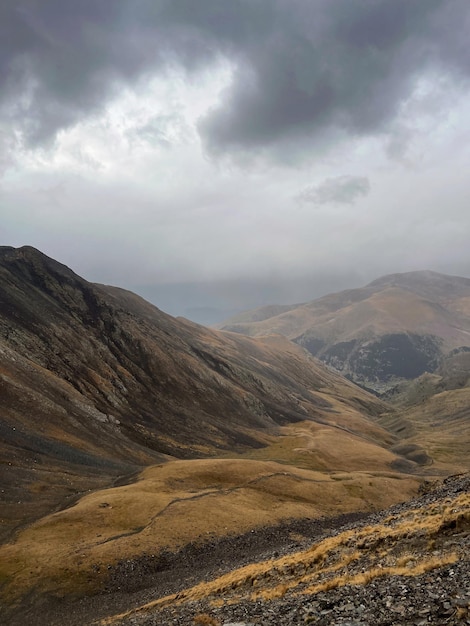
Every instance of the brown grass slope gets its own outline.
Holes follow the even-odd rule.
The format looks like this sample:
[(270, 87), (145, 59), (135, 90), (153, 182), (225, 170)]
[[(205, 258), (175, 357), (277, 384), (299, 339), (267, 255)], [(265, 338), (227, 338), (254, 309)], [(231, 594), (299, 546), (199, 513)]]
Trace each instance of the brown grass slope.
[[(264, 613), (273, 614), (283, 605), (276, 602), (281, 599), (291, 606), (299, 606), (319, 594), (344, 587), (350, 588), (345, 597), (350, 599), (360, 588), (373, 582), (393, 577), (412, 578), (426, 574), (430, 593), (438, 591), (439, 582), (432, 583), (432, 571), (458, 562), (470, 569), (468, 545), (470, 525), (470, 483), (468, 475), (450, 478), (434, 491), (421, 498), (381, 513), (370, 520), (317, 541), (307, 549), (242, 567), (213, 580), (206, 581), (172, 595), (156, 599), (130, 611), (99, 621), (100, 625), (164, 623), (168, 620), (177, 620), (171, 623), (191, 623), (190, 616), (194, 616), (194, 623), (198, 623), (197, 615), (206, 615), (208, 624), (220, 624), (218, 616), (230, 614), (231, 607), (242, 604), (247, 618), (254, 609), (259, 613), (260, 603), (272, 608)], [(465, 610), (454, 609), (457, 622), (468, 617), (468, 604), (460, 604)], [(309, 622), (328, 623), (317, 615), (310, 616)], [(388, 623), (400, 623), (392, 609)], [(459, 589), (454, 587), (454, 594), (458, 595)], [(385, 583), (384, 590), (390, 592)]]
[(441, 357), (453, 349), (470, 345), (470, 280), (426, 271), (386, 276), (371, 283), (365, 287), (328, 295), (308, 303), (289, 308), (279, 314), (271, 315), (269, 310), (262, 309), (228, 320), (221, 328), (253, 336), (278, 333), (298, 342), (320, 358), (360, 383), (380, 391), (389, 388), (401, 379), (412, 379), (427, 371), (432, 371), (438, 367)]
[(137, 562), (145, 557), (178, 550), (189, 544), (204, 544), (226, 536), (234, 536), (281, 522), (305, 518), (311, 519), (359, 511), (370, 511), (410, 497), (416, 492), (417, 480), (413, 477), (386, 472), (342, 472), (326, 474), (275, 462), (238, 459), (203, 459), (190, 461), (176, 461), (148, 468), (134, 484), (96, 491), (82, 498), (74, 506), (42, 518), (18, 534), (15, 540), (0, 548), (0, 579), (3, 583), (0, 597), (10, 604), (23, 598), (32, 591), (37, 595), (60, 597), (95, 594), (105, 587), (110, 568), (127, 558)]
[(354, 415), (348, 426), (360, 437), (361, 430), (381, 449), (392, 441), (387, 431), (371, 425), (368, 416), (381, 412), (385, 405), (319, 365), (300, 348), (279, 337), (257, 340), (210, 330), (184, 320), (174, 319), (130, 292), (87, 282), (63, 265), (28, 247), (17, 249), (0, 247), (0, 391), (1, 395), (0, 452), (2, 527), (6, 531), (71, 500), (85, 490), (110, 485), (117, 477), (134, 473), (144, 466), (170, 458), (188, 458), (259, 447), (267, 443), (267, 438), (282, 425), (312, 420), (344, 430), (344, 424), (336, 424), (343, 409)]

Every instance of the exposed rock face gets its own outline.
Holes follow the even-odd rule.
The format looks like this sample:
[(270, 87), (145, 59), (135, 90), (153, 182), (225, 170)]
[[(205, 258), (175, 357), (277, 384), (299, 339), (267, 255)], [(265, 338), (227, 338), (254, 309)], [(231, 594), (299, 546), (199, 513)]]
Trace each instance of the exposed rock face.
[(241, 336), (212, 331), (181, 319), (176, 320), (127, 290), (88, 283), (66, 267), (29, 247), (17, 249), (0, 247), (0, 387), (2, 398), (0, 457), (4, 462), (4, 522), (9, 527), (38, 514), (37, 503), (42, 501), (44, 510), (83, 490), (108, 484), (115, 477), (130, 473), (145, 464), (160, 462), (168, 455), (181, 458), (209, 455), (215, 451), (262, 445), (262, 433), (286, 423), (315, 418), (329, 403), (314, 392), (319, 389), (340, 389), (346, 403), (359, 406), (365, 414), (380, 411), (381, 404), (320, 366), (289, 342), (251, 340)]
[(230, 320), (220, 327), (233, 331), (255, 336), (276, 332), (283, 334), (304, 347), (320, 359), (357, 383), (378, 392), (384, 392), (403, 380), (410, 380), (437, 369), (448, 353), (463, 346), (470, 346), (470, 280), (425, 271), (390, 275), (377, 280), (362, 288), (329, 295), (309, 303), (290, 307), (282, 312), (264, 308)]
[(296, 342), (305, 347), (324, 362), (352, 380), (377, 391), (382, 390), (402, 379), (410, 380), (418, 377), (425, 372), (432, 372), (439, 366), (441, 358), (440, 341), (437, 337), (412, 333), (394, 333), (367, 340), (360, 339), (328, 345), (315, 350), (308, 335), (296, 338)]

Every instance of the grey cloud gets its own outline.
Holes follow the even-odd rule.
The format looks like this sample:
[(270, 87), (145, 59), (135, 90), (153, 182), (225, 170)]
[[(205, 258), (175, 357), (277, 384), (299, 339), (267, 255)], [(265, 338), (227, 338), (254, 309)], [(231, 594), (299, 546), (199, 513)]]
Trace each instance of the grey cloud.
[(18, 147), (18, 143), (14, 135), (11, 131), (0, 126), (0, 176), (9, 168), (13, 166), (15, 162), (15, 154)]
[(397, 128), (394, 133), (390, 136), (386, 146), (386, 152), (389, 158), (395, 160), (404, 162), (414, 134), (410, 129), (404, 128)]
[(331, 204), (352, 204), (357, 201), (360, 197), (367, 196), (370, 191), (370, 183), (367, 177), (343, 176), (333, 178), (329, 178), (317, 185), (307, 187), (297, 196), (297, 200), (301, 202), (311, 203), (316, 205)]
[[(130, 3), (125, 0), (82, 1), (76, 2), (60, 0), (24, 0), (3, 4), (0, 10), (0, 105), (3, 118), (19, 126), (25, 141), (31, 144), (41, 144), (53, 138), (56, 132), (71, 125), (86, 115), (97, 110), (126, 83), (132, 83), (148, 72), (157, 70), (172, 62), (170, 55), (172, 48), (179, 45), (176, 51), (182, 54), (185, 44), (189, 68), (202, 55), (193, 50), (189, 54), (190, 42), (198, 37), (182, 32), (179, 38), (173, 37), (171, 24), (161, 25), (150, 9), (153, 3), (138, 1)], [(163, 4), (155, 2), (155, 8)]]
[(190, 73), (222, 56), (232, 59), (235, 69), (233, 83), (223, 97), (221, 105), (201, 120), (199, 130), (208, 148), (213, 151), (247, 150), (273, 146), (291, 139), (302, 138), (307, 144), (332, 129), (355, 134), (379, 133), (398, 116), (400, 104), (410, 94), (418, 76), (434, 67), (467, 79), (470, 69), (468, 39), (470, 8), (469, 0), (350, 0), (341, 3), (328, 0), (146, 0), (80, 0), (8, 0), (0, 7), (0, 111), (3, 119), (17, 125), (28, 143), (43, 143), (54, 137), (55, 133), (101, 107), (125, 83), (131, 84), (144, 76), (177, 64)]
[(318, 140), (333, 130), (354, 135), (364, 135), (384, 132), (399, 116), (401, 104), (409, 97), (419, 78), (428, 72), (437, 71), (468, 79), (468, 48), (466, 44), (470, 5), (459, 0), (443, 3), (439, 1), (413, 2), (406, 0), (352, 0), (345, 3), (327, 1), (311, 2), (299, 0), (293, 3), (277, 3), (278, 22), (275, 29), (260, 45), (251, 47), (247, 63), (240, 65), (234, 81), (219, 108), (211, 112), (201, 121), (200, 129), (209, 147), (213, 152), (264, 148), (291, 140), (304, 141), (306, 150), (312, 149)]

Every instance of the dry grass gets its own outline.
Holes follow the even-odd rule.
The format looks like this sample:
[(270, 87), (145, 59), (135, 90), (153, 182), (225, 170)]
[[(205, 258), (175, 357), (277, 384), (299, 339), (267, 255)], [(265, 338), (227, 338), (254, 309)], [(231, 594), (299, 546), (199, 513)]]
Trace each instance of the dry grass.
[(70, 593), (84, 593), (99, 586), (102, 577), (94, 570), (106, 571), (106, 566), (122, 559), (181, 548), (191, 541), (203, 542), (216, 537), (238, 534), (284, 520), (297, 518), (331, 516), (350, 511), (369, 510), (411, 497), (416, 491), (418, 483), (415, 479), (391, 474), (354, 473), (345, 475), (309, 471), (278, 463), (236, 459), (179, 461), (146, 469), (135, 484), (90, 493), (71, 508), (49, 515), (20, 533), (15, 541), (0, 548), (0, 576), (9, 583), (4, 590), (5, 597), (19, 597), (34, 584), (38, 589), (59, 595)]
[[(343, 472), (367, 471), (372, 472), (389, 472), (391, 463), (397, 459), (396, 455), (385, 448), (392, 441), (392, 436), (383, 429), (361, 415), (358, 411), (340, 404), (330, 396), (329, 400), (331, 407), (321, 415), (324, 423), (306, 421), (286, 426), (280, 429), (280, 436), (272, 436), (265, 447), (247, 451), (237, 457), (261, 460), (273, 460), (316, 471)], [(318, 397), (323, 395), (317, 392)]]
[(411, 407), (403, 412), (403, 416), (409, 421), (413, 423), (415, 434), (406, 442), (417, 443), (425, 447), (428, 453), (434, 460), (436, 467), (455, 473), (470, 470), (470, 456), (468, 452), (470, 448), (470, 424), (468, 408), (470, 404), (470, 388), (466, 388), (443, 392), (433, 396), (420, 405)]
[[(389, 519), (383, 523), (345, 532), (325, 539), (307, 550), (272, 560), (247, 566), (231, 572), (213, 581), (201, 583), (190, 589), (150, 603), (139, 608), (136, 612), (148, 612), (164, 606), (187, 603), (204, 599), (215, 601), (222, 596), (228, 602), (236, 602), (243, 598), (269, 600), (289, 593), (302, 594), (313, 594), (346, 585), (364, 585), (379, 577), (390, 576), (416, 576), (436, 568), (456, 562), (460, 558), (468, 558), (467, 554), (459, 553), (452, 542), (452, 533), (470, 528), (470, 494), (462, 493), (457, 497), (422, 508), (413, 509)], [(433, 555), (426, 556), (426, 545), (430, 538), (434, 539), (438, 548)], [(124, 614), (101, 622), (107, 624), (118, 622)]]
[(347, 573), (332, 578), (322, 583), (315, 584), (302, 590), (301, 594), (314, 594), (347, 585), (365, 585), (380, 577), (397, 576), (418, 576), (436, 568), (455, 563), (459, 558), (457, 553), (453, 552), (439, 557), (433, 557), (426, 559), (422, 559), (419, 564), (413, 567), (400, 566), (390, 567), (374, 567), (364, 572), (352, 575)]

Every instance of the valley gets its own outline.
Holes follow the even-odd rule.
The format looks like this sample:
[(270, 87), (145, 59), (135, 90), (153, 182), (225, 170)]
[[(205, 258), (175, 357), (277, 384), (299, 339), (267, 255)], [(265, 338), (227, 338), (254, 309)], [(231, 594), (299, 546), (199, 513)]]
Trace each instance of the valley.
[[(324, 310), (318, 333), (335, 324), (331, 312), (335, 307), (345, 331), (338, 339), (352, 341), (356, 328), (343, 322), (359, 316), (355, 303), (376, 298), (372, 317), (365, 314), (364, 329), (378, 319), (389, 340), (393, 333), (404, 334), (422, 351), (425, 344), (412, 338), (431, 292), (443, 302), (443, 281), (446, 285), (447, 309), (466, 320), (466, 279), (452, 278), (455, 296), (451, 298), (447, 279), (426, 275), (420, 295), (407, 294), (415, 325), (405, 324), (405, 306), (398, 316), (394, 298), (419, 278), (385, 278), (356, 293), (328, 296), (296, 312), (271, 308), (265, 320), (262, 312), (219, 331), (171, 317), (129, 291), (90, 283), (65, 266), (30, 247), (0, 249), (0, 461), (1, 479), (0, 612), (5, 623), (42, 625), (103, 623), (166, 623), (151, 615), (177, 615), (172, 623), (191, 624), (197, 615), (185, 603), (194, 601), (211, 614), (222, 597), (233, 607), (256, 601), (283, 602), (299, 593), (320, 594), (333, 571), (343, 578), (330, 589), (360, 584), (358, 546), (369, 535), (388, 546), (381, 556), (368, 545), (369, 570), (414, 577), (465, 560), (465, 548), (447, 549), (456, 531), (465, 540), (468, 523), (468, 481), (459, 477), (461, 489), (415, 505), (422, 513), (409, 513), (405, 504), (424, 490), (433, 490), (448, 476), (470, 471), (469, 366), (461, 329), (439, 342), (432, 371), (386, 379), (381, 398), (368, 392), (313, 356), (304, 338), (312, 336), (310, 311)], [(324, 538), (321, 561), (329, 564), (316, 575), (311, 545), (330, 530), (338, 539)], [(424, 333), (434, 332), (446, 315), (441, 312), (425, 315)], [(439, 544), (434, 560), (426, 557), (421, 531)], [(394, 527), (373, 515), (397, 504)], [(368, 516), (368, 528), (343, 529), (343, 525)], [(239, 595), (231, 591), (259, 585), (259, 593)], [(392, 301), (393, 323), (378, 311)], [(416, 517), (416, 539), (404, 532)], [(410, 550), (395, 548), (398, 537)], [(428, 564), (418, 569), (416, 553)], [(191, 582), (194, 589), (175, 599)], [(302, 341), (297, 323), (304, 316)]]

